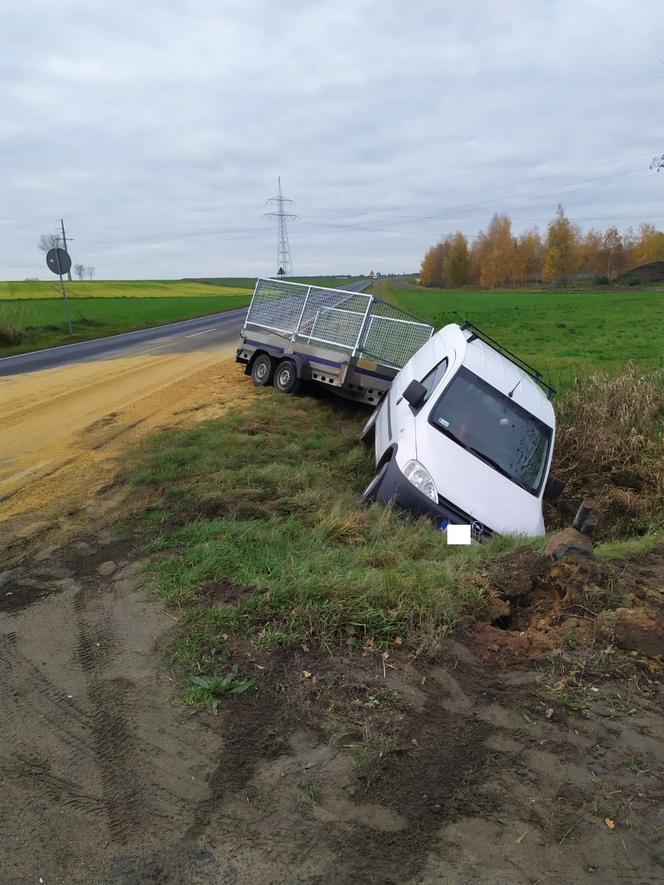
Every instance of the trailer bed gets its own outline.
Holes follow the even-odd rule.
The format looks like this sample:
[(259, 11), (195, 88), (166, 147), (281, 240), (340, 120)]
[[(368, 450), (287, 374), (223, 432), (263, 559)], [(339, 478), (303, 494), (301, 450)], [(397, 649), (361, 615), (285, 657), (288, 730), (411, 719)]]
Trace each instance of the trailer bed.
[(312, 286), (280, 280), (258, 279), (236, 353), (238, 361), (245, 363), (249, 372), (255, 358), (262, 353), (268, 354), (276, 364), (288, 358), (295, 363), (299, 377), (333, 387), (336, 393), (371, 404), (377, 403), (399, 370), (433, 334), (433, 327), (416, 319), (404, 311), (368, 293)]

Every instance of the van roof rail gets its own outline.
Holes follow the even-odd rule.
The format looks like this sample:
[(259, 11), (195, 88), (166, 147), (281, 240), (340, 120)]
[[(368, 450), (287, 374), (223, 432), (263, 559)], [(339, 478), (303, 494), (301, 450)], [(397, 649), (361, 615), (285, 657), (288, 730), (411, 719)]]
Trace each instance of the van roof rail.
[(557, 391), (543, 379), (541, 372), (533, 367), (504, 346), (500, 344), (469, 321), (463, 321), (462, 331), (470, 330), (472, 334), (467, 341), (471, 342), (476, 339), (480, 339), (502, 355), (514, 363), (523, 370), (537, 383), (544, 388), (548, 399), (552, 399)]

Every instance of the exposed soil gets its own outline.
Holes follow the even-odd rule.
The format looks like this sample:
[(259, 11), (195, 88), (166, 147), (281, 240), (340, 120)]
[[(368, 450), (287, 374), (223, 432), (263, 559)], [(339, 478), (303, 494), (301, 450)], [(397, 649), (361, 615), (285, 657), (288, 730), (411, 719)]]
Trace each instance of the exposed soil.
[[(182, 695), (164, 658), (178, 627), (142, 586), (137, 552), (108, 528), (139, 503), (108, 460), (97, 483), (86, 492), (62, 467), (56, 492), (36, 511), (26, 504), (2, 524), (0, 588), (0, 882), (7, 883), (142, 885), (387, 883), (541, 883), (660, 883), (664, 866), (664, 741), (661, 663), (620, 650), (598, 628), (592, 604), (621, 605), (625, 596), (657, 607), (664, 589), (664, 551), (618, 567), (580, 560), (555, 573), (528, 553), (503, 563), (504, 573), (492, 576), (497, 595), (487, 622), (469, 624), (431, 660), (395, 649), (386, 657), (371, 647), (332, 655), (306, 648), (268, 653), (238, 642), (232, 656), (242, 671), (257, 676), (256, 691), (223, 700), (218, 714), (191, 711), (176, 700)], [(253, 590), (224, 580), (206, 587), (208, 600), (231, 601)], [(128, 417), (121, 413), (78, 440), (86, 453), (100, 442), (99, 434)]]
[[(434, 660), (421, 660), (397, 649), (386, 658), (369, 648), (334, 656), (305, 649), (268, 653), (238, 644), (234, 660), (258, 676), (257, 692), (223, 702), (219, 715), (191, 712), (174, 702), (175, 687), (161, 657), (175, 630), (173, 621), (142, 591), (132, 548), (102, 528), (81, 540), (54, 550), (23, 538), (23, 555), (3, 577), (0, 631), (0, 826), (4, 848), (0, 861), (0, 881), (22, 882), (188, 885), (192, 883), (464, 883), (659, 882), (664, 861), (664, 758), (661, 674), (657, 664), (613, 650), (609, 663), (586, 662), (583, 677), (577, 671), (579, 650), (529, 640), (525, 605), (513, 625), (472, 624)], [(664, 573), (661, 551), (625, 569), (645, 590), (655, 588)], [(208, 587), (210, 598), (227, 599), (252, 590), (227, 582)], [(523, 581), (543, 578), (523, 559)]]

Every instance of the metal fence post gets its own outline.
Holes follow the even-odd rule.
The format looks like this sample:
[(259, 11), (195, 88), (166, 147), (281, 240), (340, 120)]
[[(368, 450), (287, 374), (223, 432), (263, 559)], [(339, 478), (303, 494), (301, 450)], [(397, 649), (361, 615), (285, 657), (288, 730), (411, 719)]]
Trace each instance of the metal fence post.
[(247, 312), (245, 320), (248, 322), (250, 317), (255, 298), (260, 284), (262, 280), (261, 278), (258, 278), (255, 285), (253, 294)]
[(299, 332), (307, 302), (311, 291), (311, 286), (309, 286), (305, 295), (301, 312), (294, 332), (290, 340), (294, 342)]
[(374, 300), (373, 296), (367, 296), (368, 298), (367, 305), (361, 325), (358, 334), (355, 346), (352, 352), (351, 357), (355, 357), (358, 349), (366, 326), (369, 313), (372, 304)]

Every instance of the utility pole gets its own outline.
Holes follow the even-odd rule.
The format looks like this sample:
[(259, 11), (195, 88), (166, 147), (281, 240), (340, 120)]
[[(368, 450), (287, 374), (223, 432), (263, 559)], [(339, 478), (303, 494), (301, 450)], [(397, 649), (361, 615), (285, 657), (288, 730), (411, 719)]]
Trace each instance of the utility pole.
[[(65, 231), (64, 222), (61, 217), (61, 226), (63, 245), (64, 250), (68, 255), (67, 243)], [(71, 274), (71, 270), (68, 270), (67, 275), (69, 281), (71, 282), (72, 280)]]
[(282, 191), (280, 177), (278, 177), (278, 195), (267, 200), (266, 205), (275, 206), (275, 210), (264, 214), (266, 218), (277, 218), (277, 234), (278, 238), (277, 251), (277, 276), (281, 277), (292, 275), (292, 266), (286, 221), (297, 219), (297, 215), (287, 211), (295, 202), (284, 197)]

